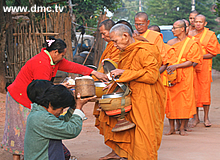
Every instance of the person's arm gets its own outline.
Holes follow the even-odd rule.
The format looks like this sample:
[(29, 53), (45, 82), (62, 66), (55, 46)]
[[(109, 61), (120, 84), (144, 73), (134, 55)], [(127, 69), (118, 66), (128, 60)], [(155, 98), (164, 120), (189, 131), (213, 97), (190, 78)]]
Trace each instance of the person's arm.
[(80, 116), (83, 119), (81, 120), (85, 120), (85, 116), (83, 112), (82, 111), (83, 106), (89, 101), (96, 98), (96, 96), (92, 97), (88, 97), (88, 98), (81, 99), (79, 92), (77, 95), (76, 101), (76, 105), (72, 108), (70, 107), (67, 111), (67, 113), (63, 116), (59, 116), (60, 121), (61, 120), (64, 120), (65, 122), (69, 121), (70, 117), (71, 119), (72, 114), (76, 114)]
[(213, 59), (211, 58), (215, 57), (217, 56), (210, 53), (207, 54), (203, 55), (203, 59)]
[(60, 121), (61, 120), (64, 120), (65, 122), (69, 121), (69, 120), (74, 112), (74, 109), (70, 108), (66, 111), (68, 112), (64, 115), (59, 116)]
[[(138, 52), (139, 53), (135, 56), (139, 58), (138, 59), (140, 64), (137, 63), (137, 65), (139, 65), (143, 66), (143, 68), (138, 70), (134, 70), (126, 69), (121, 75), (121, 76), (117, 82), (129, 82), (135, 80), (133, 81), (141, 82), (149, 84), (154, 84), (157, 80), (159, 76), (159, 71), (158, 62), (154, 56), (146, 51), (147, 50), (142, 50)], [(113, 73), (116, 77), (117, 75), (118, 74), (114, 72), (118, 70), (113, 70), (112, 72), (111, 70), (111, 76)]]
[(108, 79), (107, 75), (104, 74), (96, 71), (88, 67), (84, 66), (83, 65), (68, 61), (69, 60), (63, 59), (59, 62), (59, 65), (58, 70), (64, 71), (67, 72), (79, 74), (84, 75), (90, 75), (90, 74), (95, 76), (97, 78), (102, 81), (108, 81)]
[(198, 63), (193, 62), (193, 67), (195, 67)]
[(166, 69), (168, 65), (167, 63), (166, 65), (162, 65), (159, 70), (160, 74), (164, 72)]
[(179, 68), (185, 68), (191, 66), (192, 66), (193, 62), (189, 61), (186, 61), (186, 62), (179, 64), (172, 65), (167, 67), (167, 71), (169, 75), (170, 74), (174, 71)]
[(44, 117), (39, 117), (39, 120), (41, 120), (41, 122), (39, 122), (34, 126), (34, 130), (39, 133), (42, 137), (49, 139), (69, 139), (74, 138), (78, 136), (82, 129), (82, 119), (79, 115), (75, 114), (73, 114), (70, 118), (68, 122), (66, 122), (62, 120), (60, 120), (52, 114), (48, 113), (47, 115), (44, 115)]
[(218, 50), (218, 46), (219, 44), (216, 36), (213, 32), (212, 35), (213, 36), (211, 36), (209, 41), (206, 47), (207, 52), (208, 53), (204, 55), (203, 58), (204, 59), (211, 59), (217, 55), (219, 51)]

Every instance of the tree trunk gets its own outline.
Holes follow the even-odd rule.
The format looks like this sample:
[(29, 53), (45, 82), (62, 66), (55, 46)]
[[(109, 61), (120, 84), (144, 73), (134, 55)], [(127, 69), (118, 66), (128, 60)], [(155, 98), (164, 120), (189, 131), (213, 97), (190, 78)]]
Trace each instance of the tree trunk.
[[(0, 16), (0, 23), (1, 21), (0, 26), (0, 92), (2, 93), (6, 93), (5, 87), (6, 87), (5, 69), (5, 55), (4, 50), (5, 52), (6, 35), (6, 31), (8, 27), (8, 23), (6, 23), (5, 18), (6, 17), (5, 14), (7, 14), (3, 12), (3, 7), (0, 7), (0, 14), (3, 16)], [(5, 5), (5, 1), (4, 0), (0, 0), (0, 6), (1, 6)]]

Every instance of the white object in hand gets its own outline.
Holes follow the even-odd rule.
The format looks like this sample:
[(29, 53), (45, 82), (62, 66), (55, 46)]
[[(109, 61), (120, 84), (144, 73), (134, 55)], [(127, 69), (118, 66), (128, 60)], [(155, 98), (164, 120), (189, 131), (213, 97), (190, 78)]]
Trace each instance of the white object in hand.
[(112, 77), (110, 75), (110, 71), (107, 75), (108, 79), (111, 80), (112, 80)]
[(75, 85), (75, 80), (71, 79), (69, 79), (66, 81), (70, 84), (68, 85)]

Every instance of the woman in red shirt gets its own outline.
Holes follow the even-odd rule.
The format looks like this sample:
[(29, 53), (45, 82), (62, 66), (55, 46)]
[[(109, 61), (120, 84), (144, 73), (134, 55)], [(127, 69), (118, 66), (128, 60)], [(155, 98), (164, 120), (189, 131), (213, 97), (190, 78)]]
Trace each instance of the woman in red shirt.
[(93, 75), (102, 81), (106, 81), (108, 80), (107, 76), (94, 70), (79, 64), (66, 60), (64, 57), (66, 53), (66, 45), (64, 41), (60, 39), (56, 39), (51, 36), (47, 42), (47, 47), (42, 49), (40, 53), (30, 59), (26, 63), (21, 69), (13, 83), (7, 88), (8, 92), (6, 98), (6, 113), (4, 133), (2, 143), (2, 147), (7, 151), (12, 152), (14, 160), (20, 159), (20, 155), (23, 155), (24, 145), (24, 138), (26, 126), (26, 121), (29, 113), (31, 109), (31, 102), (28, 98), (26, 93), (27, 87), (33, 80), (40, 79), (48, 80), (53, 81), (58, 69), (59, 70), (71, 73), (86, 75)]

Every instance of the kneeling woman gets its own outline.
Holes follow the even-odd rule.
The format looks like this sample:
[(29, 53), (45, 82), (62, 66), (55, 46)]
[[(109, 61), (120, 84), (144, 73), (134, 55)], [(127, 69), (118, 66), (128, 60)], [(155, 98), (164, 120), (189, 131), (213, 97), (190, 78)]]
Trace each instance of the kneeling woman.
[[(25, 135), (24, 146), (24, 158), (28, 160), (40, 160), (44, 159), (59, 160), (64, 160), (64, 153), (62, 145), (62, 139), (69, 139), (74, 138), (80, 134), (82, 127), (82, 123), (85, 116), (83, 112), (81, 111), (83, 106), (86, 102), (94, 97), (81, 100), (79, 96), (75, 101), (74, 97), (68, 89), (62, 85), (53, 85), (43, 92), (41, 96), (36, 96), (36, 94), (31, 94), (38, 92), (35, 90), (42, 90), (38, 87), (34, 87), (33, 82), (29, 85), (27, 92), (28, 96), (32, 102), (36, 102), (32, 104), (32, 109), (28, 117), (27, 122)], [(59, 117), (65, 107), (70, 107), (65, 116), (63, 117)]]

